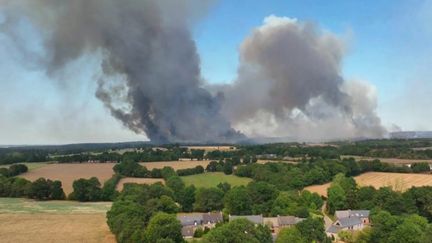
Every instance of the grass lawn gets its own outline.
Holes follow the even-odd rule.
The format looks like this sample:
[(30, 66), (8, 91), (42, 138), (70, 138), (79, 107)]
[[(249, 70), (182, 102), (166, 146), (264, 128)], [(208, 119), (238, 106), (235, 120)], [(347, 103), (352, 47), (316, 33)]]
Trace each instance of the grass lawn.
[[(49, 164), (51, 164), (54, 162), (36, 162), (32, 163), (16, 163), (19, 164), (24, 164), (28, 167), (29, 171), (32, 170), (40, 168), (45, 166)], [(8, 167), (12, 165), (13, 164), (10, 164), (6, 165), (1, 165), (0, 168), (10, 168)]]
[(18, 198), (0, 198), (0, 214), (5, 213), (13, 214), (18, 213), (25, 213), (36, 214), (40, 213), (61, 214), (67, 214), (71, 213), (74, 214), (78, 213), (82, 214), (93, 213), (104, 213), (111, 208), (111, 202), (92, 202), (84, 203), (73, 201), (37, 201), (28, 199)]
[(204, 187), (208, 188), (211, 187), (215, 187), (220, 183), (226, 182), (234, 186), (247, 185), (250, 181), (251, 183), (252, 179), (243, 177), (239, 177), (234, 175), (225, 175), (224, 173), (220, 172), (212, 172), (210, 173), (206, 173), (188, 176), (181, 177), (187, 186), (189, 185), (193, 185), (196, 187)]

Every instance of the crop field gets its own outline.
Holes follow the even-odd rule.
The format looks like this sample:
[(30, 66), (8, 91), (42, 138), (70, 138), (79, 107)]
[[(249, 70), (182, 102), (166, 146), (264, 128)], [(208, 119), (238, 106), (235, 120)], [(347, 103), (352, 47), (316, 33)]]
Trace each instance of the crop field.
[(362, 160), (372, 160), (379, 159), (381, 162), (395, 164), (404, 165), (416, 163), (425, 162), (432, 164), (432, 160), (428, 159), (421, 160), (417, 159), (407, 159), (389, 158), (376, 158), (360, 156), (340, 156), (343, 158), (353, 158), (357, 161)]
[(145, 184), (153, 184), (159, 182), (163, 183), (164, 185), (165, 181), (163, 179), (157, 178), (134, 178), (129, 177), (125, 178), (122, 178), (117, 185), (116, 189), (119, 191), (121, 191), (123, 190), (124, 184), (128, 183)]
[(39, 202), (25, 199), (0, 198), (0, 241), (9, 243), (22, 242), (33, 242), (37, 243), (54, 242), (87, 242), (91, 243), (96, 242), (115, 242), (115, 238), (110, 231), (106, 223), (106, 218), (105, 213), (111, 207), (111, 203), (83, 203), (64, 201)]
[[(414, 186), (432, 186), (432, 175), (428, 174), (397, 173), (375, 172), (369, 172), (355, 177), (356, 182), (360, 186), (372, 186), (376, 188), (384, 187), (389, 186), (398, 191), (404, 191)], [(327, 196), (327, 189), (330, 185), (330, 183), (326, 183), (328, 184), (309, 186), (304, 189), (312, 192), (316, 192), (321, 195)]]
[(72, 164), (50, 164), (30, 171), (19, 176), (32, 181), (36, 180), (41, 177), (53, 180), (60, 180), (62, 183), (63, 189), (66, 194), (67, 195), (73, 191), (72, 185), (74, 180), (82, 178), (86, 178), (97, 177), (102, 184), (107, 180), (112, 177), (114, 173), (112, 169), (114, 165), (113, 163), (76, 163)]
[(151, 170), (154, 168), (158, 168), (160, 169), (166, 166), (172, 167), (175, 170), (182, 169), (193, 168), (199, 165), (203, 166), (205, 169), (207, 166), (211, 161), (209, 160), (204, 160), (200, 161), (194, 160), (180, 160), (178, 161), (170, 161), (150, 162), (141, 162), (140, 164), (144, 166), (148, 169)]
[(243, 177), (239, 177), (234, 175), (225, 175), (224, 173), (220, 172), (214, 172), (210, 173), (207, 173), (188, 176), (181, 177), (187, 186), (189, 185), (193, 185), (197, 187), (203, 187), (207, 188), (212, 187), (216, 187), (219, 183), (223, 183), (226, 182), (234, 186), (247, 185), (250, 181), (251, 183), (252, 179)]

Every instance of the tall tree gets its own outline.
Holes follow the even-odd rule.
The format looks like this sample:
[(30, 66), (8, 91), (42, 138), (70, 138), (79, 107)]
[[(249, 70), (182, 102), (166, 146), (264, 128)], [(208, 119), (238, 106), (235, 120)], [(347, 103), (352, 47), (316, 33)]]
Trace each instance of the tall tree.
[(153, 216), (150, 220), (145, 232), (145, 236), (146, 242), (156, 242), (161, 239), (168, 239), (174, 242), (184, 242), (181, 232), (182, 227), (180, 223), (177, 219), (175, 215), (168, 214), (166, 213), (160, 212)]

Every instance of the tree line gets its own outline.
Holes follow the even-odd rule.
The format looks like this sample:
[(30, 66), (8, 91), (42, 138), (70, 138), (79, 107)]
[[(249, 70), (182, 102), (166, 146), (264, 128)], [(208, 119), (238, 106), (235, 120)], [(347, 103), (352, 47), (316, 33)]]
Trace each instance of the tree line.
[(408, 173), (429, 171), (429, 166), (425, 164), (421, 164), (417, 165), (412, 168), (405, 166), (399, 166), (380, 162), (379, 160), (365, 161), (356, 161), (352, 158), (336, 160), (312, 159), (295, 164), (283, 163), (250, 164), (238, 166), (234, 174), (241, 177), (248, 177), (258, 181), (264, 181), (274, 185), (281, 190), (303, 189), (306, 186), (318, 184), (323, 184), (331, 181), (335, 175), (341, 173), (348, 176), (355, 176), (363, 173), (372, 171), (381, 172), (389, 172)]

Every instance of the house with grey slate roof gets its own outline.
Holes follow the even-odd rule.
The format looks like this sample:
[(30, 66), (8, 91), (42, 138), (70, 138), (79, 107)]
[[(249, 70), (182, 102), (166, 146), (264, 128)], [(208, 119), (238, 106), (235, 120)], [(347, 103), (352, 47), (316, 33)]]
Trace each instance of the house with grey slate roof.
[(342, 210), (337, 212), (336, 210), (335, 215), (337, 219), (326, 231), (327, 235), (330, 236), (337, 237), (337, 233), (343, 230), (362, 230), (365, 226), (369, 224), (369, 216), (370, 210)]
[(184, 238), (192, 238), (196, 230), (196, 229), (201, 228), (210, 228), (208, 229), (214, 228), (217, 223), (223, 222), (223, 217), (222, 212), (209, 212), (207, 213), (185, 213), (179, 214), (178, 213), (177, 218), (180, 222), (182, 226), (182, 234)]
[(239, 219), (246, 219), (255, 224), (255, 225), (259, 225), (264, 223), (263, 216), (261, 215), (229, 215), (229, 221), (231, 222), (232, 220)]
[(265, 217), (264, 216), (263, 221), (265, 225), (269, 226), (270, 229), (272, 233), (277, 235), (281, 229), (287, 227), (291, 227), (304, 220), (304, 218), (300, 218), (293, 216), (282, 216), (278, 215), (277, 217)]

